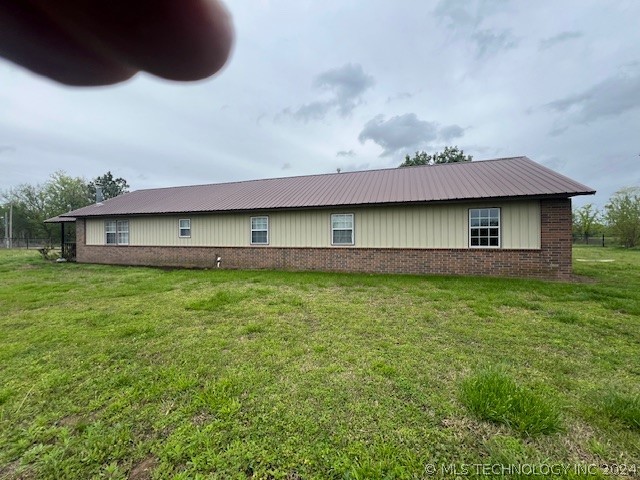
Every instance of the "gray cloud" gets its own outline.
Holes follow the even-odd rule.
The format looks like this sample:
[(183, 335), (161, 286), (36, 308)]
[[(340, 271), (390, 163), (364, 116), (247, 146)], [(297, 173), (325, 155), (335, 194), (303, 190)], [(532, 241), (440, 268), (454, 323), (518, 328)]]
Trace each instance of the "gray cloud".
[(508, 4), (508, 0), (479, 0), (475, 1), (463, 0), (441, 0), (434, 9), (434, 14), (448, 22), (447, 27), (469, 38), (474, 43), (477, 59), (485, 58), (500, 51), (515, 48), (519, 41), (508, 29), (482, 28), (483, 22), (494, 14), (503, 12)]
[(329, 90), (335, 95), (335, 103), (341, 116), (347, 116), (358, 105), (360, 97), (365, 91), (373, 86), (375, 82), (373, 76), (365, 74), (361, 65), (348, 63), (342, 67), (324, 72), (316, 77), (314, 84), (317, 87)]
[(401, 92), (394, 95), (387, 97), (386, 103), (390, 103), (395, 101), (404, 100), (412, 98), (415, 94), (408, 92)]
[(443, 127), (439, 130), (439, 135), (442, 140), (447, 141), (455, 138), (459, 138), (464, 135), (465, 129), (457, 125), (451, 125)]
[(471, 37), (474, 40), (476, 49), (476, 57), (479, 59), (485, 58), (494, 54), (502, 50), (507, 50), (515, 48), (519, 41), (507, 30), (498, 31), (494, 30), (481, 30), (472, 34)]
[(462, 0), (441, 0), (436, 6), (434, 10), (434, 15), (449, 20), (449, 28), (477, 28), (487, 17), (503, 10), (509, 0), (480, 0), (476, 1)]
[(451, 125), (439, 128), (439, 123), (419, 120), (415, 112), (385, 119), (383, 115), (378, 115), (366, 123), (358, 138), (361, 143), (371, 140), (383, 148), (382, 156), (388, 156), (404, 149), (417, 148), (437, 140), (447, 140), (460, 137), (464, 134), (464, 129), (456, 125)]
[(436, 140), (438, 136), (437, 131), (437, 124), (434, 122), (422, 121), (418, 119), (415, 113), (410, 113), (399, 116), (395, 116), (385, 121), (384, 115), (378, 115), (366, 123), (358, 138), (362, 144), (367, 140), (371, 140), (380, 146), (384, 149), (381, 156), (388, 156), (402, 149), (415, 147)]
[(356, 156), (356, 154), (353, 150), (343, 151), (345, 150), (341, 151), (338, 151), (336, 154), (337, 157), (352, 157)]
[(10, 145), (0, 145), (0, 154), (4, 153), (8, 153), (15, 152), (16, 150), (16, 148), (14, 146)]
[[(292, 114), (293, 118), (300, 121), (306, 122), (314, 120), (322, 120), (333, 106), (333, 101), (323, 102), (319, 101), (307, 104), (300, 107)], [(289, 108), (284, 111), (289, 113)]]
[(315, 88), (329, 93), (330, 99), (316, 101), (303, 105), (293, 111), (289, 108), (283, 110), (281, 114), (290, 116), (299, 121), (306, 122), (323, 119), (331, 110), (335, 110), (341, 117), (348, 117), (356, 107), (362, 103), (362, 95), (375, 84), (374, 77), (365, 73), (361, 65), (348, 63), (341, 67), (328, 70), (316, 76), (313, 83)]
[(620, 74), (606, 79), (581, 93), (563, 98), (546, 104), (547, 108), (561, 114), (567, 114), (574, 123), (585, 124), (606, 117), (616, 116), (633, 109), (640, 107), (640, 71), (633, 74)]
[(539, 44), (539, 50), (545, 50), (553, 47), (559, 44), (575, 39), (583, 37), (585, 35), (579, 31), (566, 31), (558, 34), (554, 36), (541, 40)]
[(564, 125), (565, 126), (559, 125), (554, 125), (550, 131), (549, 130), (549, 135), (553, 137), (557, 137), (565, 133), (568, 128), (568, 126)]

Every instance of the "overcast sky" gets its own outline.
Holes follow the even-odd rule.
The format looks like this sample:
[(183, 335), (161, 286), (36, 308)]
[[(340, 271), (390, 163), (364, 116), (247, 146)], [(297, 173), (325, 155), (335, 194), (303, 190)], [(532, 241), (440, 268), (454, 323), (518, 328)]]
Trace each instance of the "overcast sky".
[(575, 199), (577, 205), (590, 201), (602, 206), (613, 192), (624, 186), (640, 186), (640, 4), (637, 0), (606, 2), (599, 0), (510, 1), (504, 0), (457, 1), (295, 0), (240, 0), (227, 3), (234, 19), (237, 42), (227, 67), (215, 77), (196, 83), (173, 83), (142, 74), (118, 86), (98, 88), (64, 88), (0, 59), (0, 190), (22, 183), (42, 183), (55, 169), (90, 179), (109, 170), (126, 178), (134, 189), (321, 173), (393, 167), (401, 163), (405, 154), (421, 150), (433, 151), (456, 144), (476, 160), (523, 155), (599, 190), (596, 197)]

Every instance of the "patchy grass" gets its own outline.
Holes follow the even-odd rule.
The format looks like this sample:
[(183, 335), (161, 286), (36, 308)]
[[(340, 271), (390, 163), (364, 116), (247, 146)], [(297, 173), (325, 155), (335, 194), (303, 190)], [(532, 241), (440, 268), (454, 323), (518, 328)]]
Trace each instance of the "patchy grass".
[[(575, 271), (582, 281), (565, 283), (488, 278), (351, 275), (254, 271), (190, 271), (48, 263), (35, 252), (0, 251), (0, 478), (423, 478), (428, 464), (435, 464), (441, 477), (444, 465), (484, 463), (640, 464), (640, 432), (637, 427), (640, 386), (640, 251), (584, 247), (575, 249)], [(484, 420), (466, 406), (459, 389), (472, 383), (477, 399), (504, 401), (505, 391), (520, 392), (521, 402), (507, 401), (506, 422)], [(502, 370), (502, 379), (484, 381), (480, 367)], [(557, 412), (563, 429), (540, 427)], [(550, 406), (553, 415), (544, 415), (542, 406)], [(476, 394), (488, 386), (486, 396)]]

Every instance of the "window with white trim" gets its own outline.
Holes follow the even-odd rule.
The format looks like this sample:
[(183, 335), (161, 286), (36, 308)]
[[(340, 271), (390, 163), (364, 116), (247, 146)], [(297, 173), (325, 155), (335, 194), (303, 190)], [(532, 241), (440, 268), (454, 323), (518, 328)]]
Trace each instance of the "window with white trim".
[(129, 220), (107, 220), (105, 223), (105, 243), (108, 245), (129, 245)]
[(268, 244), (268, 230), (269, 220), (268, 216), (262, 216), (258, 217), (251, 217), (251, 244), (264, 245)]
[(354, 214), (331, 214), (331, 222), (332, 238), (331, 236), (332, 245), (354, 245)]
[(191, 220), (189, 219), (180, 219), (179, 222), (179, 237), (184, 238), (190, 238), (191, 236)]
[(117, 244), (116, 221), (105, 221), (105, 240), (107, 245), (113, 245)]
[(476, 248), (500, 248), (500, 208), (482, 208), (478, 209), (469, 209), (469, 246)]

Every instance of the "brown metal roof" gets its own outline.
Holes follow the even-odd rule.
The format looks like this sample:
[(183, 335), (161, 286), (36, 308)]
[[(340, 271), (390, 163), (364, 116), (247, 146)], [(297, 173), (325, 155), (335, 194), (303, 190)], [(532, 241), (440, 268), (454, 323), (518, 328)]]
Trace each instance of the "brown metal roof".
[(293, 177), (215, 184), (139, 190), (62, 215), (76, 217), (211, 212), (312, 208), (322, 207), (434, 202), (522, 197), (593, 195), (594, 190), (532, 161), (526, 157), (460, 163)]
[(76, 222), (76, 217), (61, 216), (57, 216), (44, 220), (43, 224), (44, 223), (67, 223)]

